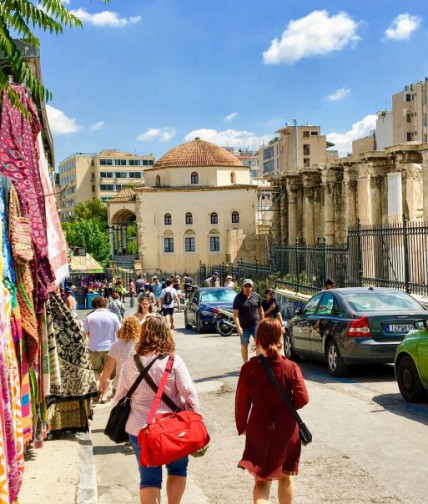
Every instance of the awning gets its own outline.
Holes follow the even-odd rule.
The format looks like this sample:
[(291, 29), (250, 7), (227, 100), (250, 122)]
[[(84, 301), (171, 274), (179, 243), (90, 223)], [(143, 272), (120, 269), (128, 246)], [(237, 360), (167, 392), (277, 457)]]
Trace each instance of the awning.
[(72, 256), (70, 265), (71, 267), (71, 274), (76, 273), (103, 273), (104, 269), (89, 253), (84, 256)]

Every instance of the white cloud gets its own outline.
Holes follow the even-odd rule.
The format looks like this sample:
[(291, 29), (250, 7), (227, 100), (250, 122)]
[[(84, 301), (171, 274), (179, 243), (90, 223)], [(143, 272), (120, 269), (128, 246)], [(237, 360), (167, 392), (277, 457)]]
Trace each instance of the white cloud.
[(363, 119), (353, 124), (351, 129), (345, 133), (334, 133), (327, 134), (327, 140), (335, 144), (334, 149), (339, 150), (339, 154), (342, 156), (346, 156), (347, 154), (352, 152), (352, 141), (369, 135), (372, 133), (375, 128), (377, 116), (378, 115), (374, 114), (365, 116)]
[(327, 100), (332, 101), (337, 101), (341, 100), (345, 97), (350, 93), (350, 89), (343, 87), (336, 90), (336, 91), (331, 94), (327, 96)]
[(238, 115), (238, 113), (237, 112), (233, 112), (229, 114), (224, 117), (225, 122), (226, 121), (230, 121), (237, 117)]
[(408, 40), (413, 32), (417, 30), (422, 20), (419, 16), (413, 16), (407, 13), (405, 13), (397, 16), (393, 21), (388, 29), (386, 29), (385, 34), (386, 38), (393, 40)]
[(92, 14), (87, 12), (84, 8), (80, 8), (76, 10), (71, 10), (70, 12), (79, 18), (82, 22), (86, 22), (95, 26), (104, 27), (104, 26), (121, 28), (129, 24), (133, 24), (137, 23), (141, 21), (141, 16), (135, 16), (127, 18), (125, 17), (120, 17), (118, 13), (111, 11), (104, 11), (97, 13)]
[(70, 4), (70, 0), (61, 0), (62, 3), (66, 5)]
[(75, 133), (81, 129), (81, 126), (76, 123), (77, 119), (68, 117), (60, 110), (55, 108), (47, 103), (46, 108), (48, 117), (50, 129), (53, 134), (59, 135)]
[(200, 137), (202, 139), (213, 143), (220, 146), (241, 147), (253, 147), (258, 148), (262, 143), (266, 143), (272, 139), (272, 135), (267, 135), (259, 136), (252, 132), (242, 130), (242, 131), (231, 129), (220, 131), (213, 129), (201, 128), (203, 129), (194, 130), (188, 133), (185, 138), (186, 142), (192, 140), (196, 137)]
[(105, 121), (99, 121), (90, 126), (90, 131), (97, 131), (103, 128), (105, 124)]
[(263, 53), (263, 60), (265, 64), (276, 64), (285, 63), (292, 64), (304, 58), (319, 55), (325, 55), (331, 52), (341, 50), (347, 45), (356, 43), (360, 38), (356, 33), (358, 25), (348, 14), (344, 12), (330, 16), (328, 12), (324, 10), (316, 10), (304, 17), (296, 20), (291, 20), (282, 35), (281, 39), (276, 38), (271, 42), (271, 46)]
[(166, 127), (162, 128), (150, 128), (145, 132), (137, 136), (137, 141), (154, 141), (156, 140), (164, 142), (170, 141), (176, 134), (176, 130), (172, 127)]

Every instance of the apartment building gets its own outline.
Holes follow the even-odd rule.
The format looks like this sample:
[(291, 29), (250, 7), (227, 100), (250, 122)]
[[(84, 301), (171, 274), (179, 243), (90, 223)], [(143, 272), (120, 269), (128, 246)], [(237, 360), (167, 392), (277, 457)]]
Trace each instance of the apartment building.
[(142, 156), (116, 150), (103, 150), (96, 154), (76, 153), (61, 162), (59, 166), (59, 205), (61, 216), (61, 220), (65, 220), (74, 213), (75, 206), (79, 203), (83, 203), (92, 199), (98, 199), (104, 203), (113, 199), (117, 192), (127, 186), (135, 185), (144, 181), (144, 169), (154, 166), (155, 158), (152, 154)]
[(273, 176), (277, 175), (280, 171), (279, 154), (279, 137), (276, 137), (270, 140), (267, 145), (260, 146), (259, 153), (259, 170), (260, 176)]
[(406, 85), (402, 91), (393, 95), (392, 99), (393, 117), (393, 144), (395, 145), (412, 141), (423, 143), (428, 141), (427, 107), (428, 89), (428, 78), (426, 77), (424, 81), (420, 81), (410, 85)]

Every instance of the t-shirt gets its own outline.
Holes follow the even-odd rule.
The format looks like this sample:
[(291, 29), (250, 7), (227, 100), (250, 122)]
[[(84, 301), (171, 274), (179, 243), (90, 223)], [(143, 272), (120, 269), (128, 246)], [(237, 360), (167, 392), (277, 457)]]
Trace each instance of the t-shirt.
[(136, 280), (136, 287), (137, 293), (144, 290), (145, 281), (141, 278), (140, 278)]
[(159, 284), (154, 284), (152, 287), (153, 292), (156, 298), (159, 298), (161, 294), (162, 290), (162, 286)]
[(264, 317), (273, 318), (277, 318), (277, 314), (279, 313), (279, 310), (276, 298), (272, 297), (270, 301), (267, 301), (265, 298), (262, 302), (262, 307), (264, 311), (265, 312), (274, 304), (276, 304), (276, 306), (270, 313), (266, 315), (266, 312)]
[(165, 304), (163, 301), (163, 307), (166, 308), (174, 308), (175, 306), (175, 301), (177, 298), (177, 293), (175, 289), (170, 286), (171, 287), (167, 287), (161, 291), (161, 299), (164, 300), (166, 291), (171, 292), (172, 302), (168, 304)]
[(111, 345), (108, 355), (116, 360), (115, 371), (116, 369), (116, 375), (113, 381), (113, 388), (116, 389), (119, 378), (120, 371), (123, 364), (129, 356), (135, 355), (135, 341), (131, 341), (125, 342), (123, 340), (119, 340)]
[(121, 324), (117, 316), (104, 308), (99, 308), (87, 316), (83, 323), (83, 327), (84, 333), (89, 333), (89, 341), (88, 348), (92, 351), (108, 351), (112, 343), (115, 342), (115, 333), (120, 330)]
[(233, 304), (233, 310), (238, 310), (239, 321), (242, 328), (244, 329), (248, 329), (252, 327), (259, 322), (259, 315), (258, 310), (261, 306), (261, 299), (259, 295), (255, 292), (251, 292), (251, 296), (247, 297), (241, 292), (235, 298)]

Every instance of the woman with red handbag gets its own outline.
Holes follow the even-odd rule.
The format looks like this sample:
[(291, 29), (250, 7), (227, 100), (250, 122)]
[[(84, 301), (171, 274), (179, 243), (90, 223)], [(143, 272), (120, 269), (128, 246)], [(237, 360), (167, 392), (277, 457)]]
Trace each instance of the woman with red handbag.
[[(199, 411), (199, 404), (196, 390), (186, 366), (180, 356), (174, 354), (175, 343), (171, 332), (163, 318), (159, 316), (151, 316), (146, 319), (141, 328), (141, 334), (136, 345), (136, 361), (132, 356), (122, 365), (117, 391), (112, 404), (116, 404), (127, 393), (140, 374), (141, 369), (151, 365), (149, 374), (153, 382), (160, 384), (170, 356), (174, 355), (173, 366), (168, 376), (165, 388), (166, 395), (183, 410)], [(150, 467), (144, 467), (140, 465), (140, 447), (137, 440), (140, 430), (147, 425), (147, 418), (156, 394), (144, 379), (131, 396), (131, 410), (126, 426), (126, 430), (138, 461), (140, 477), (140, 504), (159, 504), (162, 481), (162, 466)], [(168, 475), (167, 484), (167, 490), (168, 504), (179, 504), (185, 490), (187, 473), (188, 457), (186, 456), (166, 465)], [(170, 413), (171, 408), (162, 400), (157, 409), (157, 414)]]

